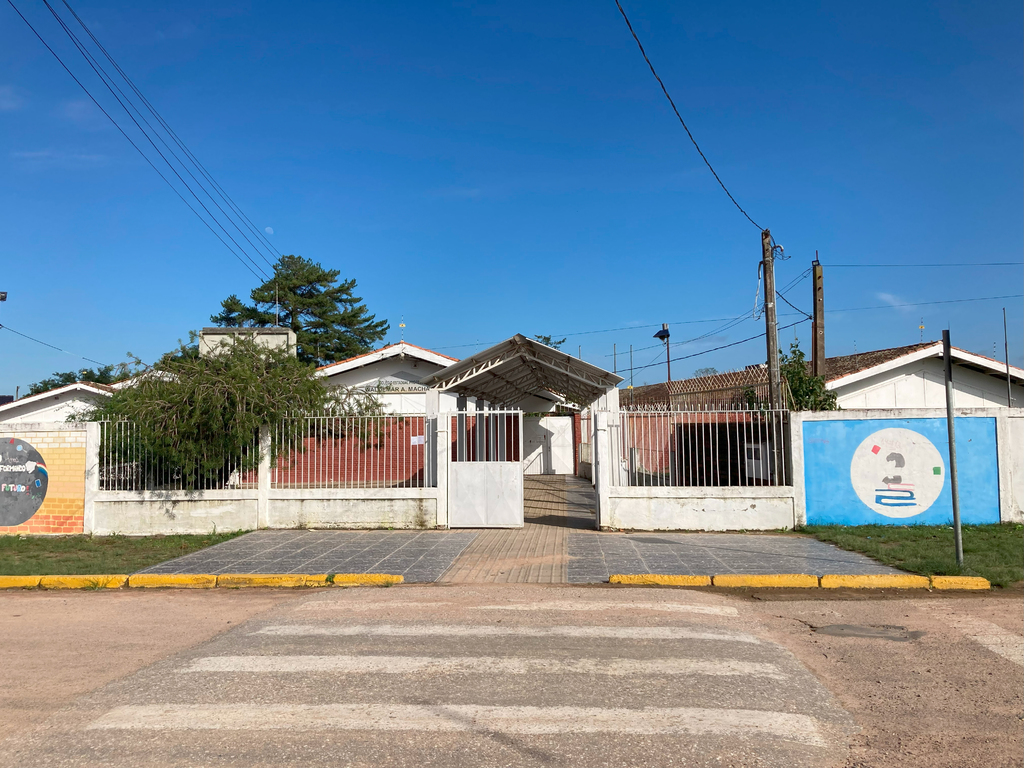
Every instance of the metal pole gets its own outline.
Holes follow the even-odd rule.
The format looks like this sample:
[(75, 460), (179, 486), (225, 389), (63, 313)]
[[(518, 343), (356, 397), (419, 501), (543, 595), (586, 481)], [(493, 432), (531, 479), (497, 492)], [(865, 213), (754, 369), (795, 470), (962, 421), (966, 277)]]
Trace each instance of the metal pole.
[(1007, 403), (1008, 407), (1013, 407), (1010, 369), (1010, 365), (1008, 355), (1008, 338), (1007, 331), (1006, 310), (1004, 306), (1003, 310), (1004, 332), (1004, 356), (1006, 368), (1007, 394)]
[(634, 346), (630, 345), (630, 350), (629, 354), (630, 358), (630, 382), (629, 386), (630, 394), (630, 406), (633, 402), (633, 347)]
[(667, 336), (665, 340), (666, 346), (666, 352), (667, 374), (667, 378), (668, 382), (672, 382), (671, 371), (670, 344), (670, 340)]
[(776, 296), (774, 270), (774, 255), (770, 230), (766, 229), (761, 232), (762, 252), (762, 261), (764, 276), (764, 302), (766, 326), (766, 340), (769, 394), (769, 408), (774, 409), (780, 408), (781, 379), (779, 365), (779, 355), (777, 331)]
[(582, 359), (582, 351), (581, 345), (579, 345), (578, 350), (578, 359)]
[(953, 402), (952, 366), (949, 329), (942, 331), (945, 377), (946, 405), (948, 432), (949, 466), (949, 473), (952, 501), (954, 539), (956, 563), (959, 568), (963, 568), (963, 554), (958, 489), (955, 438), (955, 424)]
[(825, 375), (825, 346), (823, 268), (818, 260), (818, 255), (816, 250), (815, 259), (812, 263), (813, 279), (813, 335), (811, 355), (812, 363), (812, 376), (820, 377)]
[(617, 374), (617, 345), (613, 342), (613, 373)]

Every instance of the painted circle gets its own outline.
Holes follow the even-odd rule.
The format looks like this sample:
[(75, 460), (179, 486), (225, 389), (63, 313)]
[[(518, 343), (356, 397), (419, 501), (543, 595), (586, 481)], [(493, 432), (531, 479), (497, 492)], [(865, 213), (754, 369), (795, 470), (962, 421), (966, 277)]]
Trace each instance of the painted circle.
[(923, 513), (932, 506), (942, 492), (946, 471), (942, 456), (931, 441), (919, 432), (903, 428), (887, 428), (869, 435), (854, 452), (850, 472), (852, 486), (863, 503), (877, 513), (892, 518), (906, 518)]
[(14, 526), (26, 522), (37, 512), (46, 496), (48, 481), (48, 476), (44, 460), (38, 451), (28, 443), (19, 439), (0, 440), (0, 526)]

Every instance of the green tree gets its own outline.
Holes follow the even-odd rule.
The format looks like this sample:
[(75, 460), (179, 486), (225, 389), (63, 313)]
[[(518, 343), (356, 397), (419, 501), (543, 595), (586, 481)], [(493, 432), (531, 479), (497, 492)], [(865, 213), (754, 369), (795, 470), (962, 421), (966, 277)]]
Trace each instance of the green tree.
[(695, 370), (693, 375), (695, 378), (704, 377), (715, 375), (719, 373), (717, 369), (713, 367), (703, 367)]
[(378, 320), (368, 310), (361, 298), (353, 295), (356, 280), (338, 280), (341, 270), (329, 270), (301, 256), (283, 255), (275, 265), (273, 276), (249, 293), (252, 304), (246, 304), (235, 295), (230, 296), (221, 303), (221, 312), (210, 318), (218, 326), (233, 327), (251, 326), (266, 327), (277, 325), (280, 315), (280, 325), (291, 328), (296, 334), (298, 359), (302, 362), (321, 365), (345, 359), (371, 350), (374, 343), (384, 339), (390, 327), (386, 320)]
[(49, 377), (30, 385), (28, 395), (38, 394), (81, 381), (109, 385), (129, 378), (130, 373), (126, 365), (106, 365), (97, 369), (85, 368), (76, 371), (56, 372)]
[(790, 406), (794, 411), (825, 411), (838, 410), (836, 393), (827, 389), (825, 378), (812, 376), (804, 354), (800, 349), (797, 341), (792, 341), (788, 355), (784, 352), (780, 354), (780, 369), (782, 377), (788, 386), (791, 399)]
[(561, 349), (561, 347), (565, 342), (567, 338), (563, 338), (560, 340), (554, 340), (552, 336), (548, 335), (535, 335), (534, 339), (545, 345), (557, 349)]
[(133, 385), (119, 390), (87, 414), (88, 420), (130, 421), (135, 427), (130, 446), (112, 443), (102, 447), (110, 453), (127, 452), (125, 458), (135, 463), (145, 451), (153, 460), (148, 465), (164, 468), (164, 477), (172, 477), (186, 489), (223, 486), (233, 472), (253, 471), (259, 463), (258, 435), (261, 425), (279, 430), (288, 413), (318, 411), (330, 406), (332, 394), (315, 374), (315, 368), (283, 350), (269, 350), (251, 339), (241, 338), (208, 358), (195, 356), (183, 344), (177, 353), (169, 353), (153, 366), (144, 366), (136, 358), (136, 374)]

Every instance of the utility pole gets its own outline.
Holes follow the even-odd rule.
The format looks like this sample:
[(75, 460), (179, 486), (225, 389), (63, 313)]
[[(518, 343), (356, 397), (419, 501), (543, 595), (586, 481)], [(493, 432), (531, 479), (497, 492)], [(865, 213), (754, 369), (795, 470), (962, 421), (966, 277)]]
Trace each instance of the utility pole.
[(774, 409), (781, 408), (781, 380), (779, 364), (779, 353), (777, 331), (777, 314), (774, 269), (774, 248), (770, 231), (766, 229), (761, 232), (762, 254), (762, 263), (764, 278), (764, 303), (766, 327), (766, 337), (769, 395), (769, 408)]
[(825, 328), (823, 278), (823, 269), (818, 259), (818, 253), (816, 249), (815, 259), (812, 263), (813, 281), (813, 335), (811, 357), (812, 376), (820, 377), (825, 375)]
[(670, 344), (670, 334), (667, 323), (662, 323), (662, 329), (657, 332), (653, 337), (664, 341), (666, 346), (667, 381), (672, 382), (671, 371)]
[(1006, 310), (1004, 306), (1003, 311), (1004, 333), (1004, 356), (1006, 369), (1007, 391), (1007, 403), (1008, 407), (1013, 407), (1012, 396), (1012, 392), (1010, 368), (1008, 353), (1008, 338), (1007, 331)]
[(958, 568), (963, 568), (963, 553), (959, 501), (955, 438), (955, 422), (953, 400), (952, 367), (950, 337), (949, 329), (942, 331), (943, 352), (945, 375), (945, 385), (948, 440), (949, 474), (951, 490), (955, 555)]
[(617, 345), (613, 342), (613, 373), (617, 374)]

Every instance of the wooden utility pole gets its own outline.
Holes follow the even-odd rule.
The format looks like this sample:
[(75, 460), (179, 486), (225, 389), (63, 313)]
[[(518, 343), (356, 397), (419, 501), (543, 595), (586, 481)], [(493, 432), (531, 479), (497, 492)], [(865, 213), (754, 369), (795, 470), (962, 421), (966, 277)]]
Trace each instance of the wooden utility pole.
[(825, 375), (825, 337), (823, 275), (823, 269), (818, 259), (818, 255), (816, 250), (815, 259), (812, 263), (813, 283), (813, 335), (811, 357), (812, 376), (820, 377)]
[(774, 252), (770, 230), (766, 229), (761, 232), (762, 254), (762, 265), (764, 277), (764, 306), (766, 326), (766, 337), (769, 395), (769, 407), (776, 410), (782, 406), (777, 327), (777, 314), (774, 269)]

